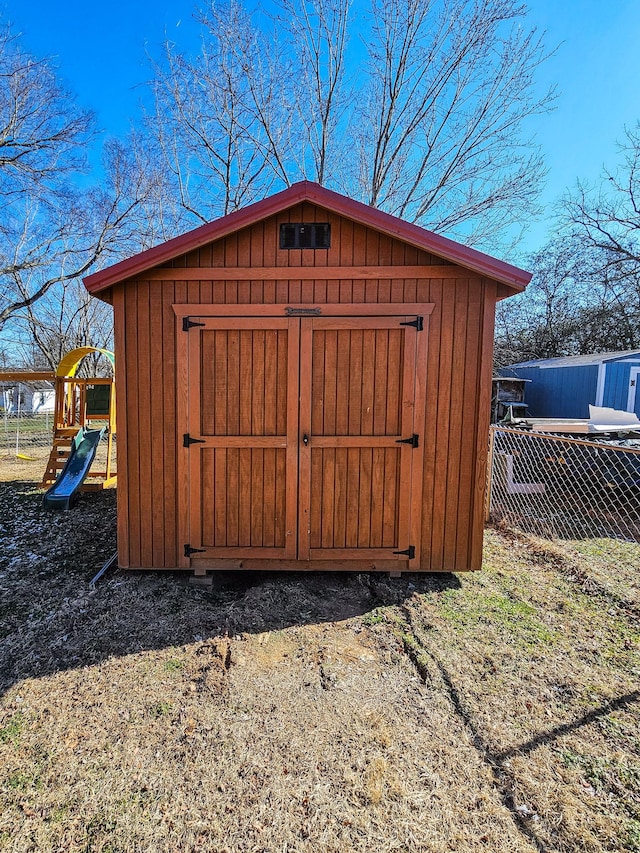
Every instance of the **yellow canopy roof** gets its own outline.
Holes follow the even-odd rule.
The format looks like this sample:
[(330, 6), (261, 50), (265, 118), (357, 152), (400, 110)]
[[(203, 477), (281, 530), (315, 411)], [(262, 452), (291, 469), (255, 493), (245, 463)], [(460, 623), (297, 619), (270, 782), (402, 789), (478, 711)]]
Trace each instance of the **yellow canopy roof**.
[(78, 367), (83, 358), (88, 355), (96, 352), (105, 355), (114, 367), (115, 365), (115, 358), (114, 353), (105, 349), (86, 346), (75, 349), (66, 354), (61, 360), (56, 371), (56, 376), (61, 377), (74, 377)]

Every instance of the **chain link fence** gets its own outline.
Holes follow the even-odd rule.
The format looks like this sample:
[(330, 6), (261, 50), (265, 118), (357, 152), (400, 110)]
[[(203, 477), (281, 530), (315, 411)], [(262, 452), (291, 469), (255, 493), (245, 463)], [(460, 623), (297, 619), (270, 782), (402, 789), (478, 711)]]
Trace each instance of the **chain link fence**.
[[(18, 382), (0, 382), (0, 480), (27, 479), (39, 480), (43, 477), (53, 445), (55, 413), (55, 393), (53, 384), (49, 382), (22, 380)], [(94, 468), (106, 466), (107, 442), (105, 438), (98, 447)], [(111, 467), (115, 472), (115, 436), (111, 456)]]
[(0, 480), (12, 481), (19, 480), (32, 480), (38, 482), (44, 475), (53, 442), (53, 414), (49, 412), (34, 416), (23, 412), (10, 414), (5, 410), (0, 415)]
[(0, 461), (4, 465), (11, 461), (46, 460), (52, 446), (55, 403), (55, 391), (52, 381), (0, 381)]
[(494, 522), (500, 521), (529, 533), (549, 538), (568, 539), (609, 538), (640, 542), (640, 439), (609, 442), (552, 436), (499, 427), (491, 427), (487, 516)]
[[(5, 419), (3, 414), (0, 426), (0, 481), (27, 480), (40, 481), (45, 474), (53, 443), (53, 431), (51, 415), (47, 424), (47, 416), (32, 417), (24, 416)], [(105, 436), (98, 447), (92, 469), (106, 469), (108, 450), (107, 437)], [(114, 434), (111, 452), (111, 471), (116, 472), (116, 438)]]

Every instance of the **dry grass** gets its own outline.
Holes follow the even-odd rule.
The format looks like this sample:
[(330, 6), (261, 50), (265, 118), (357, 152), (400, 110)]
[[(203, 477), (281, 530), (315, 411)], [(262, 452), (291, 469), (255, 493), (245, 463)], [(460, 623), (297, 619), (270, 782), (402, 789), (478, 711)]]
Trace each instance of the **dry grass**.
[(222, 574), (211, 589), (189, 586), (180, 576), (115, 572), (91, 590), (89, 580), (114, 549), (114, 492), (87, 495), (70, 513), (44, 513), (32, 482), (0, 484), (0, 521), (3, 545), (0, 577), (0, 849), (10, 851), (260, 851), (298, 853), (344, 851), (640, 851), (639, 616), (638, 573), (640, 547), (574, 542), (563, 548), (506, 531), (488, 531), (484, 571), (474, 575), (414, 576)]

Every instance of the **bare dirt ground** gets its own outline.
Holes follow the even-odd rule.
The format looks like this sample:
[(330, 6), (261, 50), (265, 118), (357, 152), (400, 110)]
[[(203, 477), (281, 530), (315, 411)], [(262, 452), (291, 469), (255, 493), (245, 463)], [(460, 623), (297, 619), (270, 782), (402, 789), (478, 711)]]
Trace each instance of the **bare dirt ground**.
[(92, 589), (90, 579), (115, 549), (115, 491), (89, 494), (70, 513), (45, 513), (33, 474), (25, 464), (21, 480), (0, 483), (0, 851), (202, 851), (206, 853), (309, 853), (313, 851), (460, 851), (640, 851), (640, 545), (591, 541), (551, 544), (507, 530), (487, 531), (484, 571), (471, 575), (405, 575), (398, 579), (358, 574), (221, 574), (211, 588), (194, 587), (179, 575), (113, 571)]

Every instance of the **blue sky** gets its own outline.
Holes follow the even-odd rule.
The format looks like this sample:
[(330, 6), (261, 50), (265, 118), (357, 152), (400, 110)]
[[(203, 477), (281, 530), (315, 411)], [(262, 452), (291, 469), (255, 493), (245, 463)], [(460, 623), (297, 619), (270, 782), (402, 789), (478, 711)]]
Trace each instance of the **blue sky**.
[[(604, 164), (614, 167), (618, 158), (616, 141), (622, 138), (624, 127), (633, 125), (640, 116), (640, 4), (639, 0), (529, 0), (530, 22), (540, 30), (547, 30), (546, 44), (559, 47), (539, 75), (539, 86), (557, 85), (559, 93), (555, 111), (530, 123), (529, 129), (542, 147), (549, 171), (543, 199), (547, 212), (546, 220), (529, 228), (524, 249), (534, 250), (544, 241), (555, 200), (579, 178), (595, 183)], [(9, 0), (3, 5), (7, 15), (24, 34), (26, 45), (35, 55), (55, 56), (61, 77), (78, 95), (81, 103), (97, 112), (99, 123), (108, 133), (119, 134), (127, 130), (130, 118), (136, 114), (142, 84), (148, 75), (144, 49), (154, 52), (166, 35), (182, 45), (195, 44), (196, 29), (192, 19), (194, 4), (189, 0), (112, 0), (101, 4), (77, 0), (64, 0), (60, 4), (42, 0)]]

